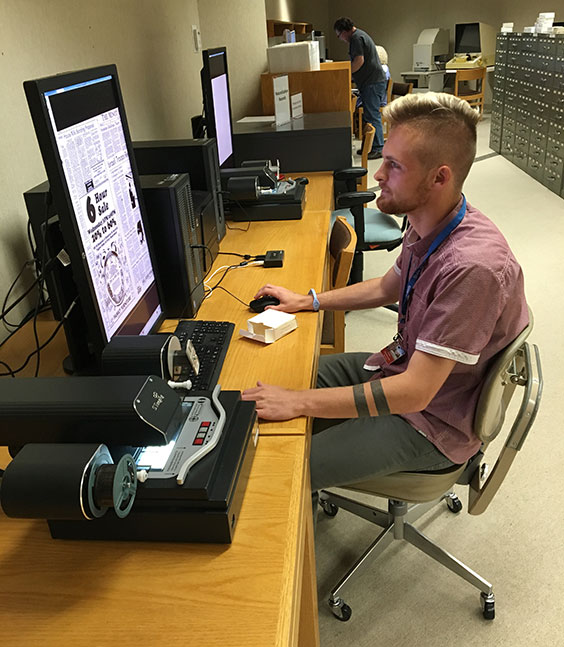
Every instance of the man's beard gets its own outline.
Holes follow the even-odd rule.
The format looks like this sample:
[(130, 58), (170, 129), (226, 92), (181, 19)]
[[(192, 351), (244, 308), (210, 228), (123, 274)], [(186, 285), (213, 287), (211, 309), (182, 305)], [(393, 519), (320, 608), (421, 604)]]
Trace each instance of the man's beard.
[(427, 202), (428, 197), (430, 193), (430, 188), (427, 181), (422, 180), (416, 190), (409, 196), (397, 198), (390, 196), (381, 195), (377, 198), (376, 202), (378, 209), (384, 213), (392, 215), (402, 216), (408, 213), (415, 211)]

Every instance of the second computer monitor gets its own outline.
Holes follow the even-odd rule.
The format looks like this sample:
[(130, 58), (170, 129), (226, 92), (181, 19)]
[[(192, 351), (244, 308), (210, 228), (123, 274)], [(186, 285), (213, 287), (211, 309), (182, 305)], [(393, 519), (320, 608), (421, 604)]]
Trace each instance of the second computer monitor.
[(219, 165), (223, 167), (232, 166), (233, 154), (232, 124), (226, 47), (203, 50), (203, 65), (201, 73), (202, 88), (207, 136), (216, 138), (218, 147)]

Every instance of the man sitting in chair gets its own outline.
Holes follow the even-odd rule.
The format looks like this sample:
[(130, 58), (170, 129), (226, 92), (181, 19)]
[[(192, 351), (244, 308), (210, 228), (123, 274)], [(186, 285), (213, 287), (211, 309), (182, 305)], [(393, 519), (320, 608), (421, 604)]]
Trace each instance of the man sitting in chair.
[(283, 420), (301, 416), (315, 417), (311, 451), (312, 490), (343, 485), (399, 471), (424, 471), (441, 469), (463, 463), (478, 451), (480, 444), (471, 427), (483, 379), (490, 360), (526, 327), (528, 319), (522, 272), (504, 237), (490, 220), (466, 201), (461, 189), (475, 157), (477, 113), (466, 102), (448, 94), (410, 94), (389, 104), (383, 111), (392, 129), (383, 151), (383, 164), (374, 176), (382, 189), (376, 205), (388, 214), (407, 214), (409, 223), (398, 259), (384, 276), (320, 294), (301, 295), (279, 286), (265, 285), (256, 295), (272, 294), (281, 301), (275, 309), (291, 312), (303, 310), (352, 310), (372, 308), (399, 302), (397, 336), (379, 353), (345, 353), (320, 357), (317, 389), (297, 391), (261, 383), (243, 393), (243, 399), (256, 401), (258, 416), (268, 420)]

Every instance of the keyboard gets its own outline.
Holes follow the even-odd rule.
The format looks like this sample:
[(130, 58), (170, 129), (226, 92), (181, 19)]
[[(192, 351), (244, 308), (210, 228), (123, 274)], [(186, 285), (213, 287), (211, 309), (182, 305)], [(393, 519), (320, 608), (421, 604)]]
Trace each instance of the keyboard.
[(179, 338), (183, 351), (186, 347), (186, 342), (191, 339), (199, 359), (200, 367), (197, 377), (187, 360), (181, 366), (181, 372), (178, 381), (192, 380), (192, 390), (203, 391), (211, 391), (217, 383), (232, 335), (235, 327), (233, 323), (224, 321), (186, 320), (180, 320), (174, 334)]

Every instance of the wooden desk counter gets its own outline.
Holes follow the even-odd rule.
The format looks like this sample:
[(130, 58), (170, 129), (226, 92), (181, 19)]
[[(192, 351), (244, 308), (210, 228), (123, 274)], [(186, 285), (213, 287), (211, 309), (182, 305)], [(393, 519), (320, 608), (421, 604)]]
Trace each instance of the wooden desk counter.
[[(281, 249), (285, 251), (284, 266), (280, 268), (247, 267), (230, 270), (220, 285), (246, 303), (253, 299), (258, 289), (268, 283), (282, 285), (301, 293), (307, 293), (310, 288), (321, 291), (326, 263), (330, 215), (328, 208), (332, 203), (332, 175), (328, 173), (307, 174), (311, 179), (307, 189), (307, 203), (301, 220), (280, 221), (230, 222), (227, 234), (220, 246), (220, 251), (254, 255), (263, 253), (270, 249)], [(235, 322), (235, 331), (222, 370), (220, 382), (223, 389), (242, 390), (256, 386), (257, 380), (293, 389), (310, 388), (316, 375), (321, 327), (319, 314), (311, 312), (296, 313), (299, 328), (272, 344), (266, 345), (241, 337), (238, 330), (247, 328), (247, 320), (254, 315), (247, 307), (221, 289), (216, 289), (201, 305), (196, 318)], [(306, 433), (307, 418), (279, 423), (261, 423), (261, 434)], [(224, 265), (237, 264), (242, 260), (238, 257), (220, 254), (216, 260), (211, 272)], [(177, 322), (169, 319), (162, 327), (161, 331), (173, 331)], [(207, 283), (213, 286), (223, 273), (219, 273)]]
[[(317, 600), (308, 460), (307, 420), (303, 418), (285, 423), (262, 423), (256, 454), (232, 545), (70, 541), (52, 540), (45, 521), (8, 519), (0, 511), (0, 616), (3, 620), (3, 642), (7, 645), (37, 646), (146, 645), (193, 645), (231, 647), (318, 646)], [(332, 206), (332, 175), (310, 174), (306, 209), (301, 221), (252, 222), (247, 232), (230, 229), (221, 246), (222, 251), (257, 254), (272, 249), (285, 249), (284, 268), (251, 268), (232, 270), (221, 284), (247, 302), (264, 283), (281, 283), (300, 292), (321, 288), (325, 265), (330, 210)], [(244, 389), (261, 379), (293, 388), (308, 388), (316, 374), (320, 321), (316, 313), (298, 313), (298, 329), (269, 347), (234, 336), (219, 380), (224, 388)], [(219, 289), (201, 307), (199, 318), (235, 321), (238, 330), (251, 315), (247, 308)], [(0, 357), (15, 369), (35, 346), (29, 325), (0, 349)], [(40, 376), (63, 375), (61, 361), (67, 350), (62, 331), (42, 354)], [(40, 340), (46, 340), (57, 324), (52, 321), (40, 321)], [(0, 448), (0, 467), (6, 466), (10, 459), (5, 448)], [(216, 268), (238, 257), (219, 256)], [(33, 361), (22, 375), (33, 376)], [(234, 227), (245, 230), (247, 223), (230, 223)], [(174, 329), (175, 322), (169, 321), (164, 330)]]
[[(46, 646), (143, 645), (172, 647), (179, 645), (267, 647), (297, 644), (300, 627), (300, 596), (306, 596), (303, 605), (308, 610), (309, 620), (301, 625), (309, 633), (300, 635), (300, 644), (318, 644), (316, 600), (311, 598), (311, 564), (308, 560), (306, 534), (312, 531), (303, 520), (311, 516), (308, 506), (309, 479), (305, 460), (306, 438), (302, 436), (260, 438), (233, 545), (72, 541), (50, 539), (46, 521), (9, 519), (0, 512), (0, 549), (2, 641), (5, 645)], [(0, 466), (8, 462), (7, 453), (0, 447)], [(305, 567), (309, 574), (302, 589), (302, 571)]]

